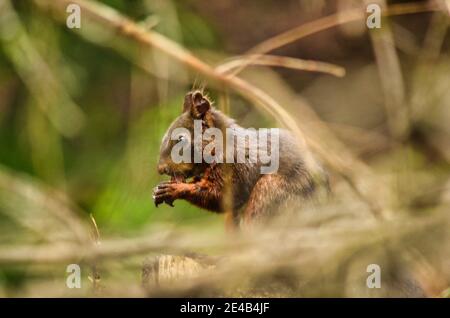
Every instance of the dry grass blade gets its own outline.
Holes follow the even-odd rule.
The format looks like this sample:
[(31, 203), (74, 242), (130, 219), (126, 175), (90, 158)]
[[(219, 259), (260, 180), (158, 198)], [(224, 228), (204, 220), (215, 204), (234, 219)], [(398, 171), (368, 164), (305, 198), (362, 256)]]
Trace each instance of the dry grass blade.
[(219, 65), (215, 70), (220, 73), (228, 73), (235, 69), (239, 69), (242, 65), (246, 65), (247, 63), (251, 63), (251, 65), (274, 66), (298, 70), (324, 73), (333, 75), (337, 77), (343, 77), (345, 74), (345, 68), (329, 63), (322, 62), (281, 56), (269, 55), (250, 55), (248, 56), (237, 56), (232, 58), (228, 61)]
[(93, 239), (96, 244), (100, 244), (100, 233), (98, 228), (97, 223), (94, 217), (91, 212), (91, 214), (89, 214), (90, 219), (93, 227)]

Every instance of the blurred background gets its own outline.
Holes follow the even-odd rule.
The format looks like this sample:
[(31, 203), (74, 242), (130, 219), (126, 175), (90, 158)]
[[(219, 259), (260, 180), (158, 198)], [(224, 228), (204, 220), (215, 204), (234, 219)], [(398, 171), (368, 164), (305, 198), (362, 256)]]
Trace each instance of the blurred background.
[[(383, 16), (381, 29), (367, 30), (364, 1), (341, 0), (271, 0), (249, 1), (227, 0), (125, 0), (81, 1), (81, 29), (70, 29), (65, 25), (67, 1), (0, 0), (0, 297), (71, 296), (224, 295), (241, 296), (434, 296), (448, 297), (450, 281), (450, 245), (448, 230), (450, 195), (450, 64), (449, 1), (377, 1), (383, 9), (393, 8), (390, 15)], [(183, 96), (194, 87), (205, 87), (220, 108), (245, 127), (274, 127), (284, 123), (258, 104), (235, 86), (205, 73), (182, 58), (171, 57), (165, 48), (166, 39), (179, 44), (168, 52), (188, 52), (217, 71), (246, 54), (265, 53), (293, 60), (273, 59), (271, 65), (246, 65), (236, 76), (269, 95), (293, 118), (308, 139), (320, 145), (311, 149), (330, 172), (334, 194), (331, 202), (299, 213), (298, 223), (273, 225), (286, 236), (261, 234), (272, 246), (255, 245), (249, 236), (232, 243), (223, 229), (223, 216), (200, 210), (182, 201), (176, 201), (174, 209), (164, 204), (155, 209), (151, 196), (153, 187), (166, 178), (156, 173), (160, 139), (173, 119), (181, 113)], [(169, 261), (193, 267), (201, 274), (180, 283), (148, 288), (147, 263), (162, 254), (179, 255)], [(113, 24), (118, 14), (128, 17), (139, 29), (162, 36), (150, 44), (123, 33), (128, 29)], [(367, 264), (382, 264), (384, 289), (370, 291), (365, 285)], [(80, 263), (82, 270), (82, 289), (69, 289), (65, 286), (67, 264)], [(182, 256), (186, 251), (234, 259), (223, 265), (205, 265), (204, 257)], [(255, 270), (255, 278), (243, 286), (238, 271), (248, 273), (253, 256), (261, 257)], [(320, 64), (304, 63), (304, 59), (325, 62), (332, 71), (320, 71)], [(388, 217), (380, 221), (372, 212), (386, 209)], [(214, 270), (209, 281), (201, 273)], [(104, 252), (91, 252), (101, 246)]]

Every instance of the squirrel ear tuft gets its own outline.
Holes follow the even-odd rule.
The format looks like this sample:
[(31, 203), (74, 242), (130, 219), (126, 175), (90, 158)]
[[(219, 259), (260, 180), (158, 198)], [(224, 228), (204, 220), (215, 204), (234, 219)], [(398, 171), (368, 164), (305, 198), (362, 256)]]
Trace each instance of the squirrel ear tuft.
[(195, 118), (201, 118), (210, 110), (211, 106), (209, 100), (204, 97), (201, 92), (197, 91), (195, 92), (187, 95), (190, 95), (191, 103), (190, 102), (191, 110), (191, 115)]
[(191, 109), (192, 101), (192, 93), (189, 93), (185, 95), (183, 106), (183, 113), (189, 111)]

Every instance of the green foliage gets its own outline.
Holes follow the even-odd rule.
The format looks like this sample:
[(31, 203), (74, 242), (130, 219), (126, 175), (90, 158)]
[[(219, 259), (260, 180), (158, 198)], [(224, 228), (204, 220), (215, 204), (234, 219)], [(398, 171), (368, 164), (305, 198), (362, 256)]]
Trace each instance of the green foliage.
[[(70, 198), (86, 212), (93, 214), (103, 232), (132, 232), (153, 222), (168, 221), (177, 223), (209, 217), (213, 220), (220, 220), (184, 202), (177, 202), (174, 208), (162, 205), (156, 210), (151, 197), (153, 187), (165, 178), (156, 174), (156, 162), (158, 157), (160, 140), (169, 124), (179, 114), (184, 91), (178, 89), (171, 99), (155, 103), (155, 94), (150, 92), (151, 99), (137, 106), (132, 103), (130, 80), (138, 70), (112, 50), (102, 48), (81, 40), (78, 36), (66, 28), (50, 20), (39, 11), (32, 12), (28, 6), (17, 4), (16, 8), (19, 21), (27, 31), (30, 43), (44, 59), (52, 74), (58, 81), (61, 87), (82, 111), (86, 119), (81, 130), (72, 137), (63, 136), (40, 106), (31, 87), (26, 85), (15, 69), (29, 62), (20, 59), (10, 60), (11, 55), (3, 52), (12, 52), (19, 45), (17, 41), (9, 42), (0, 47), (0, 82), (5, 89), (0, 94), (11, 94), (13, 98), (2, 100), (0, 118), (0, 163), (16, 171), (24, 172), (68, 194)], [(162, 3), (150, 4), (144, 1), (128, 1), (111, 0), (103, 2), (134, 19), (142, 20), (151, 15), (169, 14), (170, 19), (160, 19), (156, 27), (168, 36), (179, 34), (186, 45), (212, 47), (216, 45), (216, 36), (202, 19), (190, 12)], [(144, 75), (151, 91), (155, 89), (150, 76)], [(180, 23), (185, 24), (189, 20), (189, 28), (178, 29)], [(178, 13), (180, 22), (174, 22)]]

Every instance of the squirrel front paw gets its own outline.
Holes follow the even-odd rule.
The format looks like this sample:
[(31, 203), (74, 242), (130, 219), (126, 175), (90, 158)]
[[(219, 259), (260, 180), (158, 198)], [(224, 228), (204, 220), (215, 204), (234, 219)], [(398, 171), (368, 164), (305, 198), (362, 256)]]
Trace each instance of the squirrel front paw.
[(169, 181), (170, 182), (164, 182), (160, 183), (157, 187), (154, 188), (153, 195), (153, 199), (156, 207), (163, 202), (173, 207), (173, 201), (178, 198), (181, 192), (181, 185), (182, 184)]

